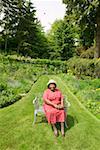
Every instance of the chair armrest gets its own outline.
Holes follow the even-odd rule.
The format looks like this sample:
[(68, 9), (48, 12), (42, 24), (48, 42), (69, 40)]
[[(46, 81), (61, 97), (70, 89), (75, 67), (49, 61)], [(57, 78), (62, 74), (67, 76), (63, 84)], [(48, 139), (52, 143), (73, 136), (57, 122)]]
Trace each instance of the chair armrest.
[(33, 100), (33, 105), (34, 105), (37, 99), (37, 98), (36, 96)]

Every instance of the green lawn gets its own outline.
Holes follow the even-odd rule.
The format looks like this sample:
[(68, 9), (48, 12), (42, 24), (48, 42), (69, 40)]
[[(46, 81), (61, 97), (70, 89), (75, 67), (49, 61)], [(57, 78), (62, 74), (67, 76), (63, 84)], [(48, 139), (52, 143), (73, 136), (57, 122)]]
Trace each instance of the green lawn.
[[(99, 150), (100, 146), (100, 121), (87, 110), (71, 92), (68, 88), (64, 81), (64, 79), (59, 76), (50, 75), (48, 76), (41, 76), (39, 79), (33, 86), (29, 93), (23, 98), (21, 100), (10, 106), (2, 109), (0, 111), (0, 150), (47, 150), (45, 149), (52, 150), (83, 150)], [(50, 125), (49, 125), (45, 122), (40, 123), (36, 123), (33, 127), (32, 125), (33, 117), (33, 110), (32, 101), (34, 98), (38, 93), (42, 93), (46, 87), (47, 81), (51, 78), (52, 78), (56, 80), (58, 84), (58, 86), (62, 91), (64, 95), (67, 95), (71, 105), (68, 112), (68, 121), (69, 127), (66, 131), (66, 135), (64, 139), (60, 134), (60, 136), (56, 138), (53, 134), (52, 130)]]
[(77, 79), (77, 77), (72, 75), (68, 73), (66, 74), (60, 74), (60, 77), (63, 79), (67, 86), (74, 95), (75, 93), (75, 95), (84, 106), (90, 111), (98, 118), (100, 119), (100, 79), (98, 78), (92, 78), (88, 76), (87, 78), (85, 75), (84, 79)]

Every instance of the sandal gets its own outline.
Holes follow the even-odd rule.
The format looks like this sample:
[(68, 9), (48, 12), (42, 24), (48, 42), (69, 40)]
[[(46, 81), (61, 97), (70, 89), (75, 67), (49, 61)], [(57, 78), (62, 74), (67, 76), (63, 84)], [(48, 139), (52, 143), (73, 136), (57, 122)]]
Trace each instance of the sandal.
[(54, 130), (54, 134), (57, 138), (59, 134), (58, 135), (58, 130), (56, 133)]
[(65, 137), (65, 132), (61, 132), (62, 136)]
[(65, 137), (65, 133), (62, 133), (62, 136)]

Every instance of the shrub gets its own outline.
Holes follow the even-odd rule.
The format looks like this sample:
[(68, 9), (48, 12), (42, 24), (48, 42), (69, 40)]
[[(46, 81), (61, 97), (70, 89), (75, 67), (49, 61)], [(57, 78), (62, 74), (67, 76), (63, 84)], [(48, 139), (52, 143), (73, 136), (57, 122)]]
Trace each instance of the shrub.
[(89, 58), (93, 59), (94, 57), (95, 48), (93, 47), (89, 48), (89, 49), (82, 52), (80, 56), (82, 58)]
[[(49, 69), (51, 68), (51, 71), (54, 71), (56, 67), (57, 70), (60, 70), (60, 72), (66, 73), (67, 71), (67, 65), (66, 61), (56, 60), (42, 59), (33, 59), (32, 57), (32, 59), (29, 57), (20, 56), (14, 55), (7, 55), (5, 59), (9, 59), (9, 61), (18, 61), (26, 63), (34, 64), (41, 67), (45, 67), (44, 66)], [(56, 72), (57, 73), (58, 72), (59, 74), (59, 71)]]
[(92, 59), (88, 59), (76, 57), (71, 58), (69, 61), (68, 59), (67, 65), (68, 69), (72, 71), (72, 73), (78, 77), (78, 78), (84, 76), (89, 76), (99, 78), (100, 76), (100, 59), (95, 59), (97, 58)]

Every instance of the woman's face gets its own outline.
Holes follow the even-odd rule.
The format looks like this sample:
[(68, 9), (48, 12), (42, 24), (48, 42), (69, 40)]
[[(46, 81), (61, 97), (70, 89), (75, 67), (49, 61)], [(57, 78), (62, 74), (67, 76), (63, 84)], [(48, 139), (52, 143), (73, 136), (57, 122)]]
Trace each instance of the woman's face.
[(55, 91), (56, 85), (52, 83), (52, 84), (49, 85), (49, 89), (52, 91)]

